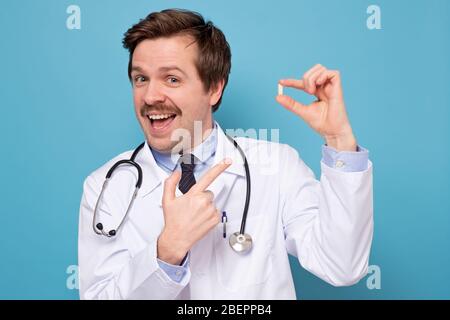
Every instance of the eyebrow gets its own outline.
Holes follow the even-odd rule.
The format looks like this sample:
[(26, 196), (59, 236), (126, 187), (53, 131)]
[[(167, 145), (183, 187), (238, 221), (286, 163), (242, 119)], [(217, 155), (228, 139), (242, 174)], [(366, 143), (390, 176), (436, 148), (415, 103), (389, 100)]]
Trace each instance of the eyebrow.
[(176, 70), (180, 72), (185, 76), (187, 77), (186, 71), (185, 73), (181, 68), (180, 68), (177, 66), (167, 66), (165, 67), (161, 67), (160, 66), (159, 71), (165, 72), (169, 71)]
[(141, 67), (137, 66), (132, 66), (131, 71), (132, 73), (134, 71), (143, 72), (143, 69)]
[[(177, 66), (173, 65), (174, 66), (170, 65), (171, 66), (160, 67), (158, 70), (158, 71), (163, 72), (171, 71), (172, 70), (176, 70), (180, 72), (187, 77), (187, 76), (186, 72), (182, 70), (182, 69)], [(144, 70), (139, 66), (132, 66), (131, 72), (135, 71), (140, 72), (144, 72)]]

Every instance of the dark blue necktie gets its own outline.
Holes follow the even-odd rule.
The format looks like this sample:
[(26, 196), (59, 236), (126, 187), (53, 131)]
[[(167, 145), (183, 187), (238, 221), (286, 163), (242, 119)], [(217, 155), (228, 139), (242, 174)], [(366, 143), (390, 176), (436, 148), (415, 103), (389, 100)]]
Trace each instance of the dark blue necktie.
[(182, 173), (178, 188), (184, 194), (190, 190), (190, 189), (196, 182), (194, 174), (195, 162), (195, 157), (191, 154), (185, 154), (187, 155), (182, 156), (182, 161), (180, 165), (181, 167)]

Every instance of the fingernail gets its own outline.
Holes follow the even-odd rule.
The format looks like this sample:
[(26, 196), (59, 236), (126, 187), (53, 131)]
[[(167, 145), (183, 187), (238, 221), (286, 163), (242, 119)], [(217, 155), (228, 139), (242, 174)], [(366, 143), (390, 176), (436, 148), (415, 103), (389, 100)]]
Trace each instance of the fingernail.
[(224, 164), (232, 164), (232, 159), (230, 158), (225, 158), (223, 161)]

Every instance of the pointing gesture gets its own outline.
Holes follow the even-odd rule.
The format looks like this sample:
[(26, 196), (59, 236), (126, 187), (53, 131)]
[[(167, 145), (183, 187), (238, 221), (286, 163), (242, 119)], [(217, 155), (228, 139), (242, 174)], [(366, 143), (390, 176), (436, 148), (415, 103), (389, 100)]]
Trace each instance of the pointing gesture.
[(175, 194), (177, 185), (181, 177), (180, 171), (175, 171), (170, 177), (165, 180), (162, 201), (165, 225), (158, 239), (157, 248), (159, 259), (172, 264), (179, 264), (193, 245), (202, 238), (214, 227), (220, 222), (221, 214), (214, 205), (214, 194), (210, 191), (206, 190), (213, 181), (231, 165), (231, 162), (227, 160), (220, 163), (211, 168), (187, 193), (178, 197)]
[[(197, 193), (203, 191), (224, 171), (232, 164), (228, 161), (222, 161), (213, 167), (201, 178), (199, 182), (192, 187), (187, 194)], [(174, 171), (165, 181), (164, 185), (163, 202), (163, 207), (165, 204), (167, 205), (176, 198), (175, 192), (180, 179), (181, 175), (179, 171)]]
[(232, 164), (229, 160), (226, 160), (222, 162), (217, 164), (213, 167), (206, 173), (204, 175), (199, 181), (199, 182), (192, 187), (189, 191), (194, 193), (199, 192), (205, 191), (208, 186), (224, 171)]
[(351, 128), (346, 112), (341, 83), (340, 73), (335, 70), (330, 70), (319, 64), (309, 70), (304, 74), (302, 79), (286, 79), (278, 81), (281, 85), (298, 89), (315, 96), (318, 99), (309, 105), (305, 105), (286, 95), (280, 95), (276, 97), (277, 102), (287, 109), (301, 117), (305, 122), (325, 139), (327, 144), (339, 150), (356, 151), (356, 141)]

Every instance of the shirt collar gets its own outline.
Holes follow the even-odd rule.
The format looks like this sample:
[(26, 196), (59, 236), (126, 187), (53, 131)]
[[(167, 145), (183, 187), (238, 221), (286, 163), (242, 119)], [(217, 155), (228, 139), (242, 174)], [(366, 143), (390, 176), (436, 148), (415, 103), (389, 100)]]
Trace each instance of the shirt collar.
[[(217, 144), (217, 125), (214, 121), (214, 126), (212, 131), (204, 141), (193, 149), (191, 153), (194, 155), (199, 163), (205, 164), (209, 159), (215, 155)], [(179, 158), (173, 157), (171, 153), (163, 153), (153, 149), (150, 147), (152, 153), (157, 164), (170, 171), (174, 171), (178, 163)]]

